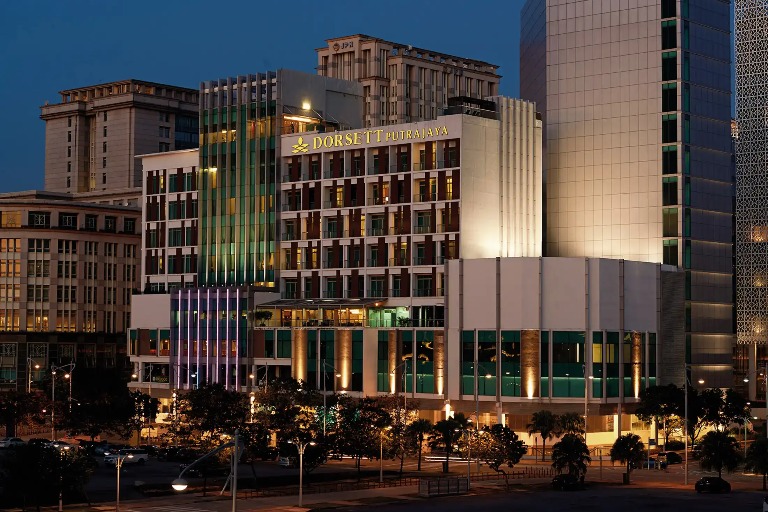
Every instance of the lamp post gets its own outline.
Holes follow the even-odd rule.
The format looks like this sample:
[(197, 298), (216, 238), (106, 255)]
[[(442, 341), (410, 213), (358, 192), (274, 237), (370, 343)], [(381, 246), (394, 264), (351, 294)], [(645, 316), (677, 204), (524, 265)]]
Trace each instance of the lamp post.
[[(692, 366), (688, 364), (684, 364), (684, 411), (685, 455), (684, 483), (687, 487), (688, 483), (689, 460), (688, 447), (688, 431), (689, 427), (688, 418), (688, 385), (689, 381), (688, 376), (688, 371)], [(703, 384), (705, 380), (699, 379), (698, 383)]]
[(298, 451), (299, 457), (299, 499), (298, 506), (301, 507), (303, 506), (303, 458), (304, 452), (307, 446), (317, 444), (313, 441), (308, 441), (302, 442), (297, 439), (296, 440), (288, 441), (288, 443), (296, 445)]
[(380, 466), (379, 483), (383, 483), (383, 446), (384, 432), (391, 429), (391, 426), (388, 426), (381, 429), (380, 436)]
[(407, 367), (407, 360), (403, 360), (401, 363), (396, 366), (389, 374), (396, 377), (397, 370), (402, 367), (403, 368), (402, 379), (402, 390), (403, 396), (404, 420), (407, 414), (407, 389), (406, 385)]
[[(474, 378), (475, 386), (475, 410), (476, 430), (479, 431), (479, 381), (478, 377), (479, 369), (482, 368), (487, 372), (484, 377), (489, 380), (494, 376), (489, 372), (487, 370), (480, 362), (475, 365), (475, 373)], [(478, 457), (477, 464), (477, 473), (480, 469), (480, 461)]]
[(28, 357), (27, 359), (28, 367), (28, 381), (27, 392), (31, 394), (32, 380), (33, 382), (32, 373), (33, 366), (35, 370), (40, 370), (40, 365), (36, 363), (35, 364), (33, 359)]
[(64, 456), (64, 453), (70, 449), (70, 446), (66, 446), (57, 444), (53, 444), (53, 447), (59, 451), (58, 482), (59, 489), (58, 496), (58, 512), (63, 512), (63, 489), (62, 466), (62, 460)]
[(70, 363), (68, 364), (59, 366), (51, 365), (52, 383), (52, 389), (51, 422), (51, 430), (52, 436), (51, 440), (55, 441), (56, 437), (55, 420), (55, 393), (56, 375), (58, 370), (68, 370), (64, 375), (65, 379), (69, 379), (69, 398), (68, 400), (70, 413), (71, 412), (72, 402), (72, 373), (75, 367), (75, 363)]
[(323, 440), (325, 441), (326, 437), (327, 419), (327, 395), (326, 382), (327, 378), (325, 370), (327, 368), (329, 368), (335, 372), (334, 377), (334, 393), (336, 389), (336, 379), (342, 376), (334, 366), (329, 364), (324, 360), (322, 362), (323, 384)]
[(116, 506), (115, 508), (116, 512), (119, 512), (120, 500), (120, 474), (123, 463), (126, 459), (134, 458), (132, 454), (125, 454), (121, 457), (119, 451), (115, 460), (116, 470)]
[(228, 448), (233, 447), (233, 451), (231, 461), (231, 487), (232, 493), (231, 512), (236, 512), (237, 508), (237, 466), (242, 449), (239, 438), (239, 430), (236, 430), (232, 441), (223, 444), (207, 453), (184, 468), (179, 475), (171, 484), (172, 488), (177, 491), (183, 491), (187, 488), (188, 484), (186, 480), (182, 478), (186, 472), (204, 460)]
[(587, 443), (588, 419), (588, 402), (590, 387), (590, 381), (594, 378), (590, 373), (588, 376), (588, 368), (586, 363), (582, 365), (584, 374), (585, 397), (584, 402), (584, 438), (585, 446)]

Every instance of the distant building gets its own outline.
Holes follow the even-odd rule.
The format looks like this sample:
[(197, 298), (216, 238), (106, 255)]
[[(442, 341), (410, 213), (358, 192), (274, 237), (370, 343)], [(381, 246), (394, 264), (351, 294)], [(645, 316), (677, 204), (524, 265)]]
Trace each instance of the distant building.
[(365, 99), (364, 126), (371, 127), (435, 119), (448, 104), (448, 98), (461, 96), (479, 99), (498, 95), (498, 88), (501, 77), (497, 72), (498, 66), (483, 61), (456, 56), (360, 34), (327, 39), (327, 46), (316, 49), (318, 60), (317, 71), (320, 75), (347, 80), (359, 81), (363, 86), (363, 94)]
[(38, 382), (53, 364), (75, 362), (79, 365), (126, 369), (125, 332), (130, 322), (131, 293), (138, 285), (140, 235), (138, 231), (141, 213), (138, 208), (75, 202), (69, 194), (32, 191), (0, 195), (0, 389), (25, 389), (29, 381), (29, 371), (38, 365), (30, 380)]
[(46, 123), (45, 174), (45, 190), (53, 192), (88, 193), (119, 190), (136, 200), (141, 196), (141, 163), (136, 159), (137, 155), (198, 147), (198, 90), (135, 80), (126, 80), (61, 91), (61, 103), (41, 106), (41, 117)]

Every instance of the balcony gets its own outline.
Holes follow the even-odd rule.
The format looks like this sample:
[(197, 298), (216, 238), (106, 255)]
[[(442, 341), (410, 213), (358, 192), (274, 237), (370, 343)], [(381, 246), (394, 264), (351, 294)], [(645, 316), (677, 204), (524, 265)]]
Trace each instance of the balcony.
[(413, 258), (413, 265), (419, 266), (428, 265), (443, 265), (445, 258), (442, 256), (434, 256), (429, 258), (417, 256)]
[(370, 206), (381, 205), (385, 205), (389, 204), (389, 196), (375, 196), (373, 197), (369, 197), (367, 200), (367, 205)]
[(290, 203), (285, 203), (281, 204), (281, 210), (284, 211), (297, 211), (301, 210), (301, 206), (300, 203), (293, 205)]
[(370, 175), (375, 175), (386, 174), (387, 172), (386, 168), (382, 170), (379, 166), (373, 166), (368, 168), (367, 174)]
[(281, 241), (285, 241), (306, 240), (306, 233), (297, 233), (295, 230), (290, 232), (283, 232), (281, 235)]
[(390, 172), (393, 173), (403, 172), (407, 172), (411, 169), (409, 169), (409, 164), (405, 163), (401, 163), (399, 164), (393, 164), (389, 166)]
[(425, 287), (418, 287), (413, 289), (413, 297), (443, 297), (443, 290), (440, 288), (438, 288), (433, 292), (431, 288)]
[(327, 170), (323, 172), (323, 179), (337, 179), (345, 177), (350, 175), (350, 169), (340, 169), (338, 170)]
[(323, 239), (345, 238), (349, 237), (349, 232), (346, 230), (331, 230), (327, 231), (323, 231)]
[(435, 233), (435, 230), (430, 227), (432, 226), (426, 225), (427, 226), (423, 225), (419, 226), (414, 226), (413, 231), (414, 234), (422, 234)]
[(359, 168), (347, 169), (344, 172), (344, 176), (347, 177), (356, 177), (363, 176), (365, 175), (364, 170), (362, 167), (357, 167)]
[(437, 194), (429, 193), (421, 193), (419, 194), (415, 194), (413, 197), (413, 202), (423, 202), (436, 201), (437, 199)]
[(387, 230), (385, 228), (381, 227), (371, 227), (366, 230), (366, 235), (369, 236), (384, 236), (387, 234)]
[(387, 263), (385, 259), (383, 263), (378, 263), (378, 258), (369, 258), (367, 261), (367, 266), (370, 267), (387, 267)]
[(359, 259), (350, 259), (344, 261), (344, 268), (361, 268), (363, 262)]
[(382, 289), (370, 289), (367, 295), (370, 297), (375, 298), (381, 298), (386, 297), (385, 291)]
[(390, 266), (407, 266), (409, 265), (408, 260), (408, 258), (404, 257), (397, 257), (395, 258), (391, 258), (390, 261)]
[(310, 170), (309, 172), (302, 175), (302, 180), (304, 181), (319, 180), (320, 178), (320, 174), (319, 170), (315, 169), (316, 170)]

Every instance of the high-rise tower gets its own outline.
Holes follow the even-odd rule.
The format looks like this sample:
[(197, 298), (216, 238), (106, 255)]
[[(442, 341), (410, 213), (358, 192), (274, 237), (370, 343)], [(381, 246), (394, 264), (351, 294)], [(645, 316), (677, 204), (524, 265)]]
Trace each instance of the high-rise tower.
[(708, 386), (731, 386), (733, 329), (732, 253), (733, 185), (730, 133), (730, 2), (726, 0), (640, 0), (629, 2), (529, 0), (523, 10), (521, 46), (521, 97), (535, 101), (544, 118), (546, 230), (545, 252), (548, 256), (621, 258), (682, 266), (686, 273), (685, 344), (696, 378), (704, 378)]
[(764, 368), (768, 358), (768, 262), (768, 207), (765, 200), (768, 195), (768, 179), (766, 175), (768, 138), (768, 124), (765, 117), (768, 112), (768, 76), (765, 71), (768, 64), (768, 2), (764, 0), (736, 0), (735, 8), (736, 76), (736, 99), (737, 129), (734, 134), (736, 141), (736, 256), (737, 340), (739, 347), (736, 370), (749, 379), (749, 372)]

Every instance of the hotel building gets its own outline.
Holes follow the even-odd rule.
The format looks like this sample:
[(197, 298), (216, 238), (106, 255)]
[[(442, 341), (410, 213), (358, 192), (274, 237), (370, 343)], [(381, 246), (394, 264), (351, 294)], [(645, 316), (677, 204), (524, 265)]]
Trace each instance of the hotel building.
[(53, 192), (84, 193), (83, 200), (104, 200), (98, 192), (120, 193), (132, 204), (137, 204), (141, 194), (141, 164), (136, 155), (198, 147), (198, 90), (131, 79), (61, 91), (61, 103), (43, 105), (40, 118), (46, 122), (45, 165), (45, 190)]
[[(762, 401), (766, 366), (768, 362), (768, 286), (768, 259), (765, 254), (768, 243), (768, 209), (765, 204), (765, 193), (768, 182), (765, 172), (768, 141), (768, 129), (765, 121), (768, 108), (766, 69), (768, 58), (765, 35), (768, 28), (768, 3), (758, 0), (735, 0), (736, 80), (736, 105), (737, 129), (735, 133), (736, 175), (736, 275), (737, 319), (737, 383), (748, 379), (749, 399)], [(754, 378), (759, 374), (763, 375), (760, 379)]]
[(327, 39), (327, 46), (316, 49), (318, 61), (317, 71), (319, 75), (360, 82), (363, 86), (363, 94), (365, 99), (364, 126), (373, 127), (435, 119), (453, 96), (481, 99), (497, 95), (500, 78), (497, 72), (498, 66), (482, 61), (460, 57), (392, 42), (361, 34)]
[[(730, 130), (730, 3), (726, 0), (640, 0), (632, 2), (529, 0), (522, 10), (521, 61), (521, 97), (535, 102), (544, 120), (546, 221), (544, 251), (547, 256), (627, 259), (679, 266), (685, 273), (685, 344), (694, 382), (702, 378), (711, 387), (732, 387), (733, 358), (733, 184)], [(674, 381), (682, 383), (683, 367), (681, 363)]]
[(138, 285), (140, 235), (137, 230), (140, 214), (139, 208), (103, 205), (73, 201), (70, 194), (42, 192), (0, 193), (0, 390), (25, 390), (31, 382), (36, 386), (52, 366), (75, 362), (78, 366), (126, 369), (128, 365), (125, 350), (125, 333), (130, 321), (131, 293)]

